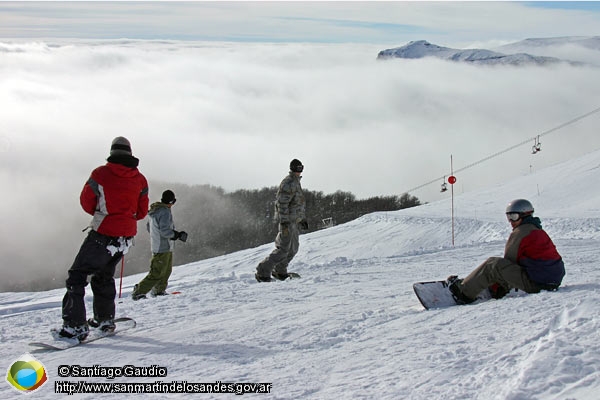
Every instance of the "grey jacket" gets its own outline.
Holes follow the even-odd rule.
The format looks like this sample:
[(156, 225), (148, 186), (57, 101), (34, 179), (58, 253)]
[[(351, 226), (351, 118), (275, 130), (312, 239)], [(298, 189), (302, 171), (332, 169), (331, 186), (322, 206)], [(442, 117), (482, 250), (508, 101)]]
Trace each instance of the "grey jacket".
[(149, 219), (147, 224), (147, 228), (150, 233), (151, 245), (151, 250), (153, 254), (171, 252), (173, 249), (173, 240), (169, 240), (175, 236), (174, 225), (171, 210), (168, 205), (161, 202), (156, 202), (152, 204), (148, 213)]
[(300, 178), (295, 173), (291, 172), (281, 182), (277, 193), (275, 205), (275, 216), (279, 223), (296, 223), (306, 218), (305, 215), (305, 200), (300, 182)]

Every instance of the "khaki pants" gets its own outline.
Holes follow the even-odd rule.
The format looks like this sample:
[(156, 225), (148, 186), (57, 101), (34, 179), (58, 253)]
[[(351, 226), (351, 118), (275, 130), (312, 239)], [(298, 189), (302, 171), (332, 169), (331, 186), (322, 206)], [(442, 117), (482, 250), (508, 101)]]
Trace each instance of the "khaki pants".
[(515, 287), (528, 293), (537, 293), (541, 290), (535, 283), (531, 281), (523, 268), (507, 259), (499, 257), (490, 257), (465, 278), (460, 286), (461, 291), (468, 297), (474, 299), (483, 290), (496, 283), (508, 290)]
[(275, 241), (275, 250), (257, 266), (257, 272), (260, 277), (270, 277), (273, 270), (279, 274), (283, 274), (287, 273), (287, 267), (298, 251), (299, 247), (299, 230), (297, 224), (293, 223), (288, 225), (287, 229), (282, 228), (280, 223), (278, 234)]
[(154, 293), (160, 293), (165, 291), (167, 287), (169, 278), (172, 272), (173, 254), (172, 252), (167, 252), (163, 253), (154, 253), (151, 262), (149, 274), (139, 283), (135, 294), (146, 294), (152, 289)]

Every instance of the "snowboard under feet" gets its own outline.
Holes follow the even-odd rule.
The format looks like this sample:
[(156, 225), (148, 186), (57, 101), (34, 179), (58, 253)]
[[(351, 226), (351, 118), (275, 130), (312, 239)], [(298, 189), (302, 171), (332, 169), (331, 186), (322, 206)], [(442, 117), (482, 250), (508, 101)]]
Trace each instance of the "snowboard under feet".
[[(452, 306), (459, 305), (450, 290), (447, 280), (441, 281), (419, 282), (413, 284), (413, 289), (417, 297), (425, 309), (438, 308), (442, 308)], [(486, 289), (481, 292), (476, 298), (475, 302), (479, 302), (486, 301), (492, 298), (491, 293)]]
[(39, 350), (57, 351), (64, 350), (83, 344), (89, 343), (106, 337), (113, 336), (119, 333), (136, 327), (136, 322), (134, 319), (127, 317), (121, 317), (114, 320), (116, 327), (115, 331), (107, 332), (97, 329), (91, 328), (87, 337), (82, 342), (75, 338), (68, 338), (58, 337), (58, 329), (52, 329), (51, 332), (53, 339), (47, 342), (32, 342), (28, 345)]

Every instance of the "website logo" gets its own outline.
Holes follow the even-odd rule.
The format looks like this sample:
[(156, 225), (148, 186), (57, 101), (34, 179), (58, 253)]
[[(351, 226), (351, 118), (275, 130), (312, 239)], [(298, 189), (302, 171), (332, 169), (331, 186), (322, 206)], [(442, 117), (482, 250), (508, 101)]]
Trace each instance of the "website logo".
[(11, 365), (8, 369), (6, 377), (6, 381), (10, 384), (17, 390), (23, 393), (30, 393), (38, 389), (45, 384), (48, 379), (45, 368), (41, 363), (28, 353), (25, 353)]

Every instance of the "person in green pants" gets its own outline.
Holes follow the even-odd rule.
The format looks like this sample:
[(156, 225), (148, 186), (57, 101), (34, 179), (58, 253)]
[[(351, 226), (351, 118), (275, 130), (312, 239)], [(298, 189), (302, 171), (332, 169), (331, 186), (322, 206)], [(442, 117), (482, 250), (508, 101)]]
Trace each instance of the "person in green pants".
[(138, 300), (146, 297), (146, 294), (151, 291), (152, 296), (165, 295), (169, 277), (172, 271), (173, 257), (173, 243), (178, 239), (184, 242), (187, 240), (187, 233), (183, 231), (179, 232), (175, 230), (172, 215), (171, 208), (176, 202), (175, 194), (170, 190), (165, 190), (162, 195), (161, 201), (152, 204), (148, 213), (149, 219), (147, 226), (150, 233), (151, 245), (153, 256), (151, 261), (150, 270), (146, 277), (135, 286), (131, 296), (133, 300)]

